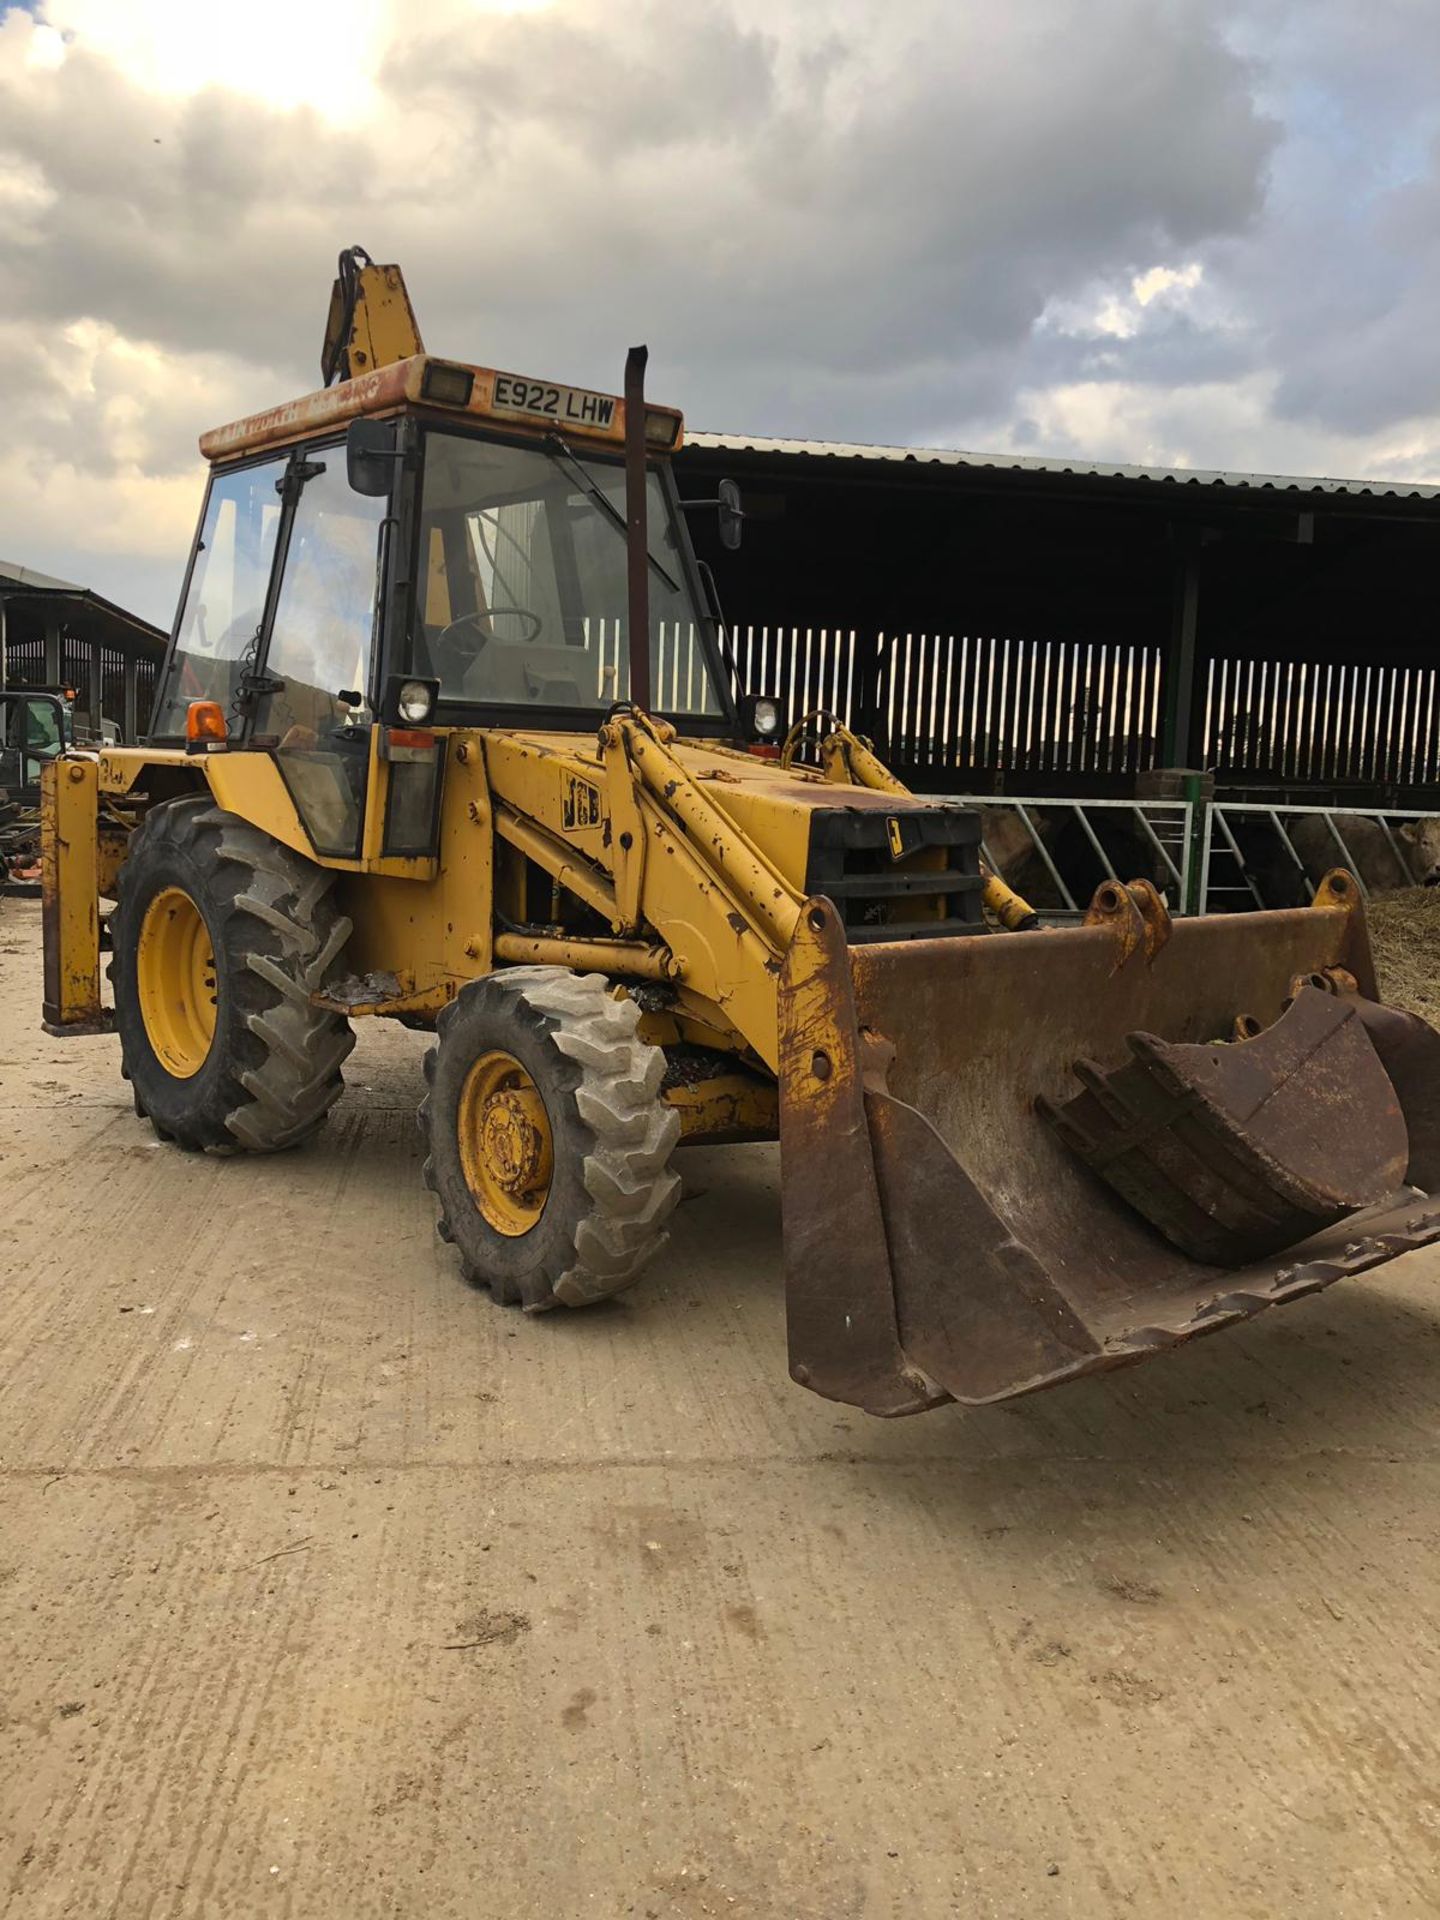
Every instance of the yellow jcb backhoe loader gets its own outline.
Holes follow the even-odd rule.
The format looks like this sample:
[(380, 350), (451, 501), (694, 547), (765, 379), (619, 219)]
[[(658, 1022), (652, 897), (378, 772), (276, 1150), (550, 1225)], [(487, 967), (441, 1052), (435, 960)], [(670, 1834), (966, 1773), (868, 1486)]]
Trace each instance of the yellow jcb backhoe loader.
[[(776, 704), (738, 689), (698, 576), (671, 470), (682, 417), (643, 398), (643, 348), (631, 351), (622, 398), (425, 354), (399, 271), (350, 251), (333, 298), (320, 391), (203, 436), (209, 483), (147, 743), (63, 754), (45, 773), (45, 1023), (52, 1034), (118, 1029), (137, 1113), (185, 1150), (270, 1151), (305, 1140), (339, 1097), (356, 1019), (386, 1017), (434, 1029), (421, 1120), (441, 1230), (470, 1278), (530, 1310), (587, 1304), (627, 1287), (664, 1242), (682, 1142), (780, 1137), (790, 1372), (813, 1390), (885, 1415), (1003, 1399), (1147, 1356), (1440, 1237), (1440, 1035), (1380, 1004), (1357, 886), (1333, 872), (1308, 909), (1176, 921), (1146, 884), (1102, 886), (1083, 925), (1048, 930), (981, 865), (975, 813), (913, 796), (838, 722), (800, 715), (782, 753)], [(102, 903), (110, 901), (113, 1008), (100, 997)], [(741, 509), (728, 487), (716, 505), (731, 536)], [(797, 764), (794, 743), (808, 725), (819, 764)]]

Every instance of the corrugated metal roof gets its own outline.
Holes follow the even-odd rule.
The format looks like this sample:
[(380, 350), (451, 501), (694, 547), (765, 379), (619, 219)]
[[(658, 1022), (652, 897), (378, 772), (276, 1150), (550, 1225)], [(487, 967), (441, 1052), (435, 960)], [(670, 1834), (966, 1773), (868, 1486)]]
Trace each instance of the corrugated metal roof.
[(1142, 466), (941, 449), (802, 440), (687, 430), (685, 446), (732, 452), (800, 456), (827, 460), (930, 465), (998, 473), (1039, 473), (1054, 476), (1150, 483), (1190, 491), (1211, 489), (1435, 502), (1440, 501), (1440, 485), (1371, 480)]
[[(0, 561), (0, 600), (20, 607), (55, 606), (65, 609), (65, 617), (82, 640), (96, 637), (89, 629), (97, 617), (109, 630), (101, 637), (124, 648), (135, 644), (139, 653), (160, 658), (169, 642), (167, 631), (94, 591), (15, 563)], [(134, 630), (136, 641), (115, 633), (111, 624), (118, 622)]]
[(73, 583), (20, 564), (0, 559), (0, 585), (11, 585), (49, 590), (58, 589), (77, 592), (84, 591)]

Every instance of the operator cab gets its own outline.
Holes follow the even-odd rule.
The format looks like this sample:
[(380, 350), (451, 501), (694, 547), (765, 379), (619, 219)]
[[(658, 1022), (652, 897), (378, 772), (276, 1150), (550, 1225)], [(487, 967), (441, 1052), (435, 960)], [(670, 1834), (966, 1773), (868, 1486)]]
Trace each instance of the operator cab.
[[(602, 714), (630, 694), (626, 629), (625, 475), (622, 464), (573, 447), (559, 433), (541, 447), (430, 428), (422, 435), (416, 616), (411, 667), (438, 680), (441, 714), (506, 711)], [(655, 705), (676, 721), (705, 720), (712, 731), (725, 720), (678, 511), (657, 466), (648, 475), (651, 652)]]
[[(151, 727), (154, 743), (183, 743), (196, 701), (220, 710), (208, 749), (247, 748), (272, 752), (317, 853), (360, 858), (376, 761), (388, 767), (385, 830), (374, 852), (416, 854), (432, 848), (441, 746), (394, 745), (390, 734), (437, 726), (515, 726), (587, 734), (630, 692), (623, 400), (418, 355), (203, 437), (213, 467)], [(732, 685), (683, 521), (669, 460), (684, 431), (678, 412), (645, 408), (651, 709), (687, 734), (734, 739), (737, 727)]]
[(43, 766), (76, 742), (72, 700), (69, 691), (14, 689), (0, 692), (0, 788), (12, 795), (37, 795)]

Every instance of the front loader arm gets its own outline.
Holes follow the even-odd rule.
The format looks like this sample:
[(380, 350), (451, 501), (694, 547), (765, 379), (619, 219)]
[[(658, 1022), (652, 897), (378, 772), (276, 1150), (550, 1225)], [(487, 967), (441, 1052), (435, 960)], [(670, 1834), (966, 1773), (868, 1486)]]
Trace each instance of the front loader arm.
[(784, 957), (804, 907), (802, 896), (712, 800), (668, 748), (672, 730), (636, 712), (614, 715), (602, 733), (613, 806), (618, 791), (622, 813), (632, 805), (645, 830), (628, 849), (617, 836), (617, 895), (638, 898), (646, 921), (661, 934), (675, 956), (680, 978), (715, 1006), (772, 1071), (778, 1064), (777, 992)]
[(773, 1071), (777, 1061), (777, 993), (784, 957), (804, 904), (800, 892), (714, 800), (673, 750), (674, 730), (634, 709), (619, 709), (601, 728), (598, 759), (521, 736), (491, 736), (484, 751), (495, 800), (495, 831), (609, 924), (610, 938), (585, 942), (557, 928), (496, 935), (497, 958), (519, 957), (514, 942), (529, 939), (524, 958), (595, 968), (608, 958), (607, 971), (672, 983), (683, 989), (704, 1022), (738, 1040)]

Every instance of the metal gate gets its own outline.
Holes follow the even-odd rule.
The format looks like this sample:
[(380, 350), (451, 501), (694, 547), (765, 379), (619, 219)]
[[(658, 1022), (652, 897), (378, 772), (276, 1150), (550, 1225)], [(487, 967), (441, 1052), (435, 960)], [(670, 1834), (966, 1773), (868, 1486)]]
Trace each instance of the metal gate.
[[(989, 824), (982, 832), (982, 856), (1035, 904), (1043, 918), (1064, 921), (1082, 915), (1099, 880), (1151, 879), (1175, 913), (1187, 914), (1254, 910), (1308, 904), (1324, 871), (1340, 865), (1354, 874), (1362, 894), (1425, 883), (1401, 828), (1423, 818), (1413, 810), (1328, 808), (1198, 799), (1155, 800), (1059, 799), (1052, 796), (934, 795), (926, 797), (974, 806)], [(1084, 849), (1085, 862), (1076, 862), (1076, 848)]]
[(1421, 818), (1412, 810), (1365, 808), (1344, 809), (1301, 805), (1272, 806), (1268, 804), (1221, 800), (1208, 804), (1199, 894), (1206, 912), (1295, 905), (1312, 893), (1321, 866), (1341, 866), (1353, 873), (1363, 898), (1373, 890), (1422, 884), (1425, 876), (1417, 870), (1401, 828)]
[[(1100, 880), (1152, 879), (1174, 912), (1197, 912), (1200, 844), (1196, 837), (1198, 818), (1195, 805), (1185, 800), (1058, 799), (1053, 796), (990, 796), (945, 794), (924, 797), (972, 806), (982, 813), (982, 856), (993, 871), (1006, 873), (1046, 919), (1071, 920), (1083, 914)], [(1008, 818), (1019, 824), (1025, 850), (1018, 860), (1012, 846), (999, 845), (995, 829)], [(1036, 877), (1025, 883), (1024, 867)], [(1074, 857), (1078, 848), (1085, 856), (1083, 864)]]

